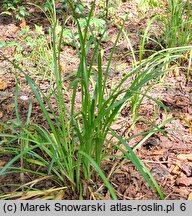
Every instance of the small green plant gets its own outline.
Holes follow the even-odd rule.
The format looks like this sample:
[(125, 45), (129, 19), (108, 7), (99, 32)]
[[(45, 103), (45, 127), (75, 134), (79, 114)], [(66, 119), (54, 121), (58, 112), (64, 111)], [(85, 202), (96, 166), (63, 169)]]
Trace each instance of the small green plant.
[(162, 39), (164, 41), (166, 48), (184, 46), (186, 46), (190, 44), (192, 40), (192, 23), (191, 8), (191, 4), (189, 0), (186, 1), (182, 0), (168, 0), (167, 10), (167, 14), (162, 16), (161, 19), (164, 25)]
[(9, 9), (14, 10), (21, 1), (22, 0), (3, 0), (2, 3), (3, 7), (8, 10), (11, 10)]
[(142, 9), (142, 7), (146, 8), (151, 7), (156, 7), (161, 5), (162, 3), (163, 5), (163, 0), (135, 0), (139, 5)]
[(12, 0), (14, 1), (10, 0), (12, 1), (8, 0), (3, 0), (3, 4), (4, 12), (3, 10), (2, 14), (7, 14), (12, 16), (12, 12), (16, 13), (15, 14), (15, 17), (20, 20), (22, 20), (26, 15), (30, 15), (29, 14), (26, 10), (25, 6), (21, 5), (20, 7), (19, 4), (20, 3), (23, 1), (19, 0)]
[[(10, 42), (6, 43), (2, 41), (0, 41), (0, 45), (5, 48), (9, 47), (13, 47), (15, 51), (12, 55), (15, 63), (19, 64), (24, 61), (28, 63), (28, 67), (32, 64), (36, 63), (35, 64), (35, 71), (33, 67), (31, 67), (31, 73), (34, 75), (40, 75), (40, 77), (48, 78), (52, 80), (51, 68), (53, 67), (52, 62), (52, 48), (50, 43), (45, 37), (44, 32), (42, 27), (40, 26), (35, 25), (35, 29), (33, 31), (27, 26), (22, 30), (18, 31), (15, 41)], [(25, 49), (29, 50), (27, 51), (29, 52), (24, 52)], [(25, 66), (23, 65), (22, 69), (25, 69)], [(22, 38), (20, 39), (18, 41), (18, 38)]]

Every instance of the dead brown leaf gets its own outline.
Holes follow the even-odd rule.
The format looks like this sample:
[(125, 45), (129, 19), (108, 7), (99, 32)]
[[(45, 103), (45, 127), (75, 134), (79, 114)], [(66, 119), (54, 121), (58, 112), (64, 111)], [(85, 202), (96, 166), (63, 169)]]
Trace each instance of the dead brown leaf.
[(0, 78), (0, 91), (4, 91), (8, 86), (7, 82), (4, 80)]
[(185, 160), (192, 161), (192, 153), (190, 154), (180, 154), (176, 157), (181, 160)]
[(165, 149), (160, 149), (158, 150), (154, 150), (151, 155), (162, 155), (166, 152), (168, 151)]
[(12, 104), (8, 104), (6, 107), (7, 112), (10, 113), (13, 111), (15, 106), (14, 103), (10, 103)]
[(173, 169), (171, 172), (171, 173), (176, 175), (180, 175), (181, 171), (180, 166), (177, 164)]
[(174, 65), (174, 67), (172, 71), (171, 70), (171, 74), (175, 77), (178, 77), (180, 75), (180, 71), (178, 66), (176, 65)]
[(178, 178), (176, 181), (176, 184), (179, 185), (187, 186), (187, 187), (192, 185), (192, 177), (180, 177), (182, 178)]
[(160, 145), (165, 148), (168, 149), (170, 149), (173, 145), (173, 144), (169, 138), (164, 136), (160, 136)]
[(186, 195), (186, 196), (190, 193), (188, 192), (190, 191), (185, 188), (181, 188), (183, 187), (174, 189), (174, 192), (177, 193), (184, 195)]
[(17, 32), (20, 28), (14, 24), (10, 24), (4, 34), (5, 36), (9, 36), (13, 34), (16, 34)]
[(60, 66), (60, 71), (62, 74), (66, 73), (66, 65), (65, 65), (62, 63), (60, 63), (59, 68)]
[(184, 115), (186, 116), (181, 119), (188, 121), (186, 122), (192, 123), (192, 117), (191, 113), (189, 113), (191, 114), (187, 113)]
[(21, 21), (20, 25), (19, 25), (22, 30), (26, 28), (26, 20), (23, 18)]
[(0, 160), (0, 168), (1, 168), (7, 163), (5, 161)]
[(181, 96), (175, 96), (175, 100), (176, 106), (181, 107), (189, 106), (190, 102), (189, 102), (188, 98)]
[(188, 197), (188, 200), (192, 200), (192, 193), (190, 193)]

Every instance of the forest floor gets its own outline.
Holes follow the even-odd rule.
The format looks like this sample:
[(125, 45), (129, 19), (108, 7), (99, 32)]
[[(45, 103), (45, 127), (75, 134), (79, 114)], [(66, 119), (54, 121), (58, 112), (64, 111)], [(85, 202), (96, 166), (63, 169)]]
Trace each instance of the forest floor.
[[(118, 134), (125, 138), (144, 132), (152, 130), (152, 126), (149, 122), (159, 125), (167, 119), (174, 117), (174, 120), (164, 126), (167, 132), (167, 137), (161, 133), (157, 133), (148, 139), (140, 148), (135, 151), (137, 155), (148, 168), (158, 183), (166, 198), (174, 200), (181, 199), (191, 199), (192, 193), (192, 128), (184, 121), (192, 122), (192, 82), (188, 81), (186, 77), (186, 71), (175, 66), (171, 71), (163, 76), (161, 82), (154, 84), (149, 94), (153, 98), (158, 99), (168, 107), (170, 111), (166, 111), (156, 106), (154, 102), (148, 99), (144, 100), (139, 111), (140, 119), (131, 130), (132, 121), (129, 106), (129, 104), (123, 108), (119, 117), (112, 127)], [(107, 174), (113, 171), (109, 179), (116, 191), (119, 199), (137, 200), (150, 199), (159, 199), (158, 195), (150, 190), (144, 179), (141, 176), (130, 161), (112, 161), (108, 160), (102, 164), (103, 169)], [(3, 59), (3, 55), (13, 60), (16, 52), (13, 46), (5, 48), (0, 48), (0, 121), (5, 122), (11, 119), (15, 119), (14, 103), (15, 97), (16, 78), (13, 72), (13, 68), (9, 62)], [(123, 3), (116, 13), (120, 16), (125, 13), (130, 13), (129, 21), (125, 23), (125, 28), (129, 33), (130, 40), (135, 51), (139, 48), (141, 39), (140, 32), (145, 29), (149, 20), (149, 14), (158, 13), (154, 10), (147, 13), (139, 13), (136, 3)], [(23, 122), (26, 118), (28, 109), (29, 98), (33, 98), (33, 108), (31, 121), (47, 126), (43, 119), (43, 115), (23, 76), (17, 74), (17, 79), (19, 79), (19, 111)], [(120, 79), (131, 70), (132, 64), (131, 56), (127, 55), (128, 48), (124, 38), (118, 44), (113, 59), (111, 67), (111, 83), (115, 82)], [(11, 18), (7, 15), (0, 15), (0, 40), (7, 43), (12, 41), (19, 42), (23, 36), (19, 34), (21, 27), (21, 23)], [(79, 61), (75, 49), (69, 45), (63, 45), (61, 54), (63, 67), (63, 76), (68, 75), (78, 68)], [(17, 190), (16, 184), (21, 184), (21, 179), (19, 174), (10, 174), (5, 176), (0, 176), (0, 194), (7, 194)], [(35, 58), (33, 64), (27, 65), (24, 59), (20, 64), (26, 68), (26, 72), (32, 77), (45, 93), (49, 90), (50, 85), (49, 78), (39, 78), (38, 74), (31, 72), (35, 70)], [(106, 33), (112, 38), (103, 44), (103, 49), (105, 49), (105, 54), (103, 60), (105, 64), (108, 60), (113, 44), (113, 38), (116, 38), (119, 29), (113, 24)], [(31, 29), (36, 25), (41, 25), (45, 29), (48, 25), (42, 14), (35, 11), (36, 19), (26, 18), (26, 25), (29, 25)], [(38, 184), (38, 188), (45, 189), (54, 187), (53, 183), (48, 180)], [(0, 154), (0, 167), (4, 166), (10, 159), (11, 155), (4, 155)], [(140, 136), (130, 140), (129, 145), (133, 146), (140, 142), (144, 137)], [(109, 195), (104, 189), (101, 199), (110, 199)], [(25, 182), (32, 181), (35, 176), (26, 176)], [(75, 199), (70, 194), (66, 194), (64, 199)], [(27, 48), (23, 51), (23, 55), (29, 51)], [(153, 50), (153, 44), (147, 44)], [(118, 151), (112, 154), (121, 155)], [(65, 84), (68, 85), (68, 80)], [(81, 105), (79, 99), (79, 106)], [(102, 183), (98, 182), (98, 185)]]

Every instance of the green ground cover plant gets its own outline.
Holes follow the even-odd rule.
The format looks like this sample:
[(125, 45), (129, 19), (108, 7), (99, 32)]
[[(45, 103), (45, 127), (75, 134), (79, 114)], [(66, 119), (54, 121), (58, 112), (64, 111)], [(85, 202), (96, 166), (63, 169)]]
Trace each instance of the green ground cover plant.
[(183, 46), (190, 45), (192, 38), (192, 23), (191, 8), (191, 4), (189, 0), (186, 1), (182, 0), (175, 0), (177, 1), (172, 0), (168, 0), (167, 3), (167, 8), (166, 15), (161, 16), (160, 19), (161, 19), (160, 23), (162, 22), (164, 26), (162, 30), (163, 34), (162, 41), (163, 39), (166, 48)]

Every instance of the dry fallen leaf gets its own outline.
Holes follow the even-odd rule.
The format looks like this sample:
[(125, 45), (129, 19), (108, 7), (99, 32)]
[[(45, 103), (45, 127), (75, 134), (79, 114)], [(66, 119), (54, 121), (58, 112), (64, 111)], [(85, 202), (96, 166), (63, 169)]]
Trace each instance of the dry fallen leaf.
[(185, 160), (192, 161), (192, 153), (190, 154), (180, 154), (176, 157), (181, 160)]
[(176, 175), (180, 175), (181, 171), (181, 170), (178, 164), (173, 168), (173, 171), (172, 169), (171, 173)]
[(26, 20), (23, 18), (21, 21), (20, 25), (19, 25), (22, 30), (26, 28)]
[(177, 185), (180, 185), (187, 186), (187, 187), (192, 185), (192, 177), (180, 177), (182, 178), (178, 178), (176, 181)]
[(189, 190), (183, 187), (179, 188), (175, 188), (174, 191), (176, 193), (183, 194), (181, 195), (188, 196), (189, 192)]
[(150, 154), (153, 155), (162, 155), (166, 152), (168, 151), (165, 149), (158, 149), (160, 150), (155, 150)]
[(171, 72), (174, 77), (178, 77), (180, 74), (179, 68), (176, 64)]
[(0, 168), (1, 168), (7, 163), (5, 161), (0, 160)]
[(192, 123), (192, 117), (191, 113), (186, 113), (184, 117), (182, 117), (182, 119), (188, 121), (186, 122)]
[(64, 64), (60, 63), (59, 67), (60, 65), (60, 71), (62, 74), (66, 73), (66, 66)]
[(160, 144), (163, 148), (168, 149), (172, 148), (173, 144), (173, 143), (169, 138), (164, 136), (160, 136)]
[(175, 97), (175, 102), (176, 106), (181, 107), (181, 108), (187, 106), (191, 105), (190, 104), (190, 103), (189, 99), (180, 95), (176, 96)]
[(6, 36), (11, 37), (9, 36), (17, 33), (17, 32), (20, 28), (14, 24), (10, 24), (9, 26), (8, 24), (8, 27), (5, 33), (3, 34)]
[(12, 113), (14, 109), (15, 105), (14, 103), (11, 103), (7, 105), (6, 108), (6, 109), (8, 113)]
[(7, 82), (4, 80), (0, 78), (0, 91), (4, 91), (8, 86)]
[(188, 200), (192, 200), (192, 193), (190, 193), (188, 197)]

